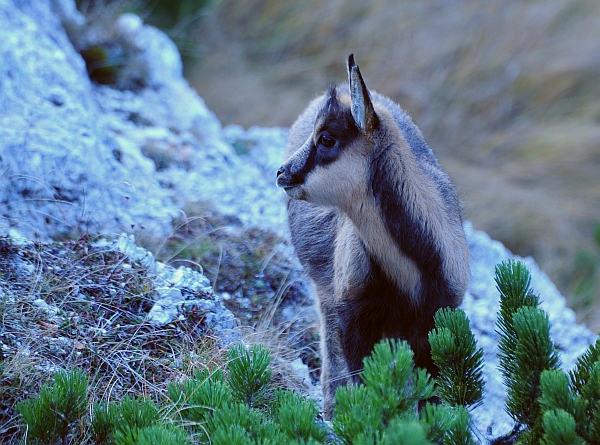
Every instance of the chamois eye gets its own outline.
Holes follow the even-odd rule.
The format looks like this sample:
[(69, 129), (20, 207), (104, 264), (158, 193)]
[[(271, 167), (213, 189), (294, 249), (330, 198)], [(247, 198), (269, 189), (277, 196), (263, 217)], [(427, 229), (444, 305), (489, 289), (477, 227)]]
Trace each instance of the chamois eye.
[(324, 146), (326, 148), (331, 148), (335, 146), (336, 140), (325, 134), (324, 134), (319, 137), (318, 141), (320, 145)]

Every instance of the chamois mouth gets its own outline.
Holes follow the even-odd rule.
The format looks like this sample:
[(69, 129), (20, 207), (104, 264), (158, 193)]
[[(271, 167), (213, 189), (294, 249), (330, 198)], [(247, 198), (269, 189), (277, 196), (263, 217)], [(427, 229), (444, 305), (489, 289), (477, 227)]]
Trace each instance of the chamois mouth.
[(304, 197), (305, 193), (301, 186), (302, 185), (296, 184), (298, 185), (290, 185), (282, 186), (282, 187), (285, 192), (290, 198), (300, 200), (304, 199)]
[(289, 197), (293, 199), (303, 199), (305, 193), (303, 187), (304, 181), (300, 179), (299, 175), (290, 174), (285, 167), (283, 167), (278, 170), (277, 174), (276, 185), (282, 188)]

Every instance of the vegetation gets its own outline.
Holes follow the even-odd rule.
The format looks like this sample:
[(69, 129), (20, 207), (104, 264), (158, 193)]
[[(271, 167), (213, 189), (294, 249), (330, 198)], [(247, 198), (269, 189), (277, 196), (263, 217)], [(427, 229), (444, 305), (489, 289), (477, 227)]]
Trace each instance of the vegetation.
[(593, 241), (588, 248), (583, 248), (579, 249), (575, 256), (575, 260), (572, 269), (570, 285), (573, 295), (572, 306), (576, 311), (581, 319), (587, 319), (594, 313), (596, 305), (597, 298), (600, 291), (600, 223), (596, 225), (593, 234)]
[(156, 401), (169, 384), (208, 366), (219, 366), (225, 362), (225, 357), (205, 320), (205, 314), (199, 310), (182, 311), (181, 316), (165, 326), (156, 327), (144, 319), (155, 297), (153, 279), (145, 267), (112, 248), (104, 241), (88, 236), (77, 239), (49, 244), (40, 243), (16, 244), (9, 238), (0, 236), (0, 443), (12, 443), (24, 433), (15, 409), (18, 402), (33, 394), (44, 394), (44, 398), (50, 400), (65, 387), (59, 382), (57, 387), (42, 389), (43, 384), (59, 370), (82, 369), (89, 380), (88, 399), (100, 403), (143, 394)]
[[(440, 374), (436, 381), (412, 365), (410, 350), (401, 342), (388, 341), (378, 345), (365, 363), (362, 386), (339, 389), (337, 413), (331, 426), (321, 423), (315, 402), (285, 388), (270, 352), (259, 346), (232, 346), (226, 354), (221, 350), (200, 312), (188, 312), (160, 329), (143, 321), (153, 297), (152, 281), (144, 268), (119, 253), (102, 248), (97, 239), (86, 236), (51, 245), (33, 244), (23, 247), (0, 237), (0, 443), (9, 443), (271, 443), (474, 443), (479, 439), (471, 432), (470, 413), (482, 402), (482, 356), (468, 328), (468, 320), (462, 311), (441, 311), (429, 339)], [(591, 347), (568, 375), (559, 369), (559, 357), (548, 335), (549, 323), (529, 287), (528, 274), (522, 264), (510, 262), (498, 267), (497, 280), (503, 303), (499, 319), (501, 367), (508, 393), (507, 410), (516, 422), (514, 432), (498, 441), (517, 443), (598, 443), (600, 439), (600, 342)], [(533, 173), (526, 161), (537, 162), (553, 133), (548, 127), (561, 121), (555, 132), (562, 134), (556, 146), (580, 147), (568, 138), (580, 132), (577, 123), (562, 121), (582, 109), (587, 122), (597, 122), (598, 115), (585, 101), (597, 87), (593, 70), (591, 76), (562, 71), (536, 80), (531, 65), (499, 89), (486, 72), (472, 72), (462, 61), (462, 54), (473, 54), (469, 47), (456, 51), (448, 57), (433, 56), (451, 68), (437, 67), (442, 76), (431, 78), (441, 89), (432, 89), (445, 106), (431, 106), (428, 96), (411, 106), (427, 120), (440, 123), (434, 138), (446, 134), (457, 147), (473, 145), (467, 128), (499, 128), (468, 117), (469, 109), (491, 121), (506, 122), (517, 116), (527, 123), (521, 112), (533, 103), (544, 110), (534, 119), (535, 129), (514, 140), (503, 134), (482, 135), (474, 141), (497, 159), (524, 147), (530, 150), (517, 172), (516, 180)], [(269, 234), (258, 230), (251, 240), (224, 236), (217, 246), (210, 234), (193, 237), (201, 242), (197, 261), (207, 265), (213, 283), (227, 283), (220, 291), (250, 295), (245, 318), (257, 327), (273, 292), (281, 299), (288, 284), (285, 267), (276, 271), (282, 278), (269, 282), (280, 263), (271, 261), (277, 253), (268, 242)], [(454, 83), (459, 78), (471, 86), (474, 77), (488, 94), (476, 94), (455, 113), (446, 113)], [(590, 2), (582, 1), (556, 16), (538, 17), (540, 26), (560, 31), (573, 18), (589, 16)], [(118, 54), (89, 54), (107, 64), (109, 80), (121, 62)], [(275, 12), (247, 6), (242, 12), (242, 20), (254, 24), (264, 22), (247, 20), (246, 13), (266, 17)], [(597, 284), (591, 273), (580, 279), (588, 302)], [(283, 39), (272, 54), (295, 53), (292, 45), (301, 38)], [(551, 104), (556, 95), (570, 96), (577, 92), (566, 112)], [(287, 60), (283, 77), (296, 82), (303, 71)], [(594, 175), (594, 162), (580, 163), (596, 145), (584, 143), (581, 156), (570, 156), (578, 164), (589, 164)], [(372, 63), (396, 59), (413, 66), (407, 58), (372, 53)], [(189, 15), (189, 1), (173, 2), (179, 18)], [(305, 43), (310, 63), (319, 62), (319, 48)], [(176, 235), (164, 246), (171, 259), (177, 259)], [(424, 109), (444, 111), (444, 119), (428, 118)], [(329, 79), (339, 63), (321, 62)], [(597, 257), (595, 249), (583, 264), (595, 268)], [(500, 110), (494, 104), (505, 95), (511, 103)], [(554, 90), (550, 98), (538, 84), (540, 79)], [(451, 133), (457, 119), (464, 122), (459, 136)], [(268, 321), (275, 320), (277, 305), (268, 306)], [(327, 25), (336, 40), (346, 35)], [(406, 45), (406, 50), (419, 56), (427, 53)], [(490, 174), (490, 190), (501, 180)], [(349, 9), (349, 14), (363, 17), (362, 10)], [(502, 66), (504, 75), (504, 63), (477, 64), (486, 67)], [(82, 0), (77, 3), (81, 8), (95, 2)], [(587, 219), (591, 211), (576, 207)], [(425, 60), (422, 64), (429, 73), (433, 69)], [(277, 41), (277, 33), (262, 32)], [(455, 34), (441, 30), (444, 39)], [(284, 29), (290, 22), (276, 20)], [(380, 76), (397, 78), (381, 70)], [(519, 239), (509, 245), (521, 247)], [(428, 16), (417, 8), (413, 13)], [(520, 53), (519, 44), (511, 52)]]
[[(13, 377), (15, 360), (2, 361), (1, 399), (5, 421), (2, 437), (11, 443), (26, 436), (29, 443), (48, 444), (66, 443), (99, 444), (369, 444), (477, 444), (481, 439), (472, 430), (470, 413), (483, 402), (483, 350), (477, 346), (464, 311), (443, 309), (435, 317), (435, 327), (429, 337), (433, 358), (441, 372), (437, 379), (414, 367), (411, 350), (404, 341), (386, 340), (376, 346), (371, 356), (366, 358), (361, 376), (364, 385), (339, 388), (336, 397), (336, 412), (330, 425), (320, 420), (317, 402), (282, 386), (274, 376), (271, 352), (260, 345), (248, 346), (237, 344), (230, 347), (224, 357), (214, 345), (203, 355), (195, 355), (184, 372), (163, 372), (164, 384), (151, 389), (147, 384), (134, 385), (112, 373), (113, 384), (124, 396), (116, 397), (107, 390), (103, 369), (95, 371), (86, 360), (63, 361), (52, 379), (34, 391), (35, 386)], [(538, 307), (538, 297), (531, 292), (529, 272), (521, 262), (509, 261), (497, 266), (495, 277), (502, 302), (497, 324), (500, 336), (500, 365), (507, 389), (506, 408), (515, 421), (515, 428), (508, 436), (496, 439), (497, 443), (546, 444), (592, 444), (600, 441), (600, 338), (579, 360), (576, 367), (568, 375), (558, 368), (560, 359), (550, 339), (547, 316)], [(139, 379), (146, 379), (152, 370), (139, 368), (140, 374), (130, 367), (126, 372)], [(165, 348), (177, 351), (179, 339), (175, 337)], [(65, 251), (81, 245), (79, 241), (60, 245)], [(16, 248), (5, 242), (3, 251), (15, 254)], [(85, 255), (98, 255), (90, 241)], [(14, 385), (28, 388), (20, 397)], [(10, 263), (5, 261), (3, 271), (17, 273), (7, 268)]]
[[(223, 296), (223, 303), (240, 321), (242, 325), (252, 328), (254, 341), (279, 343), (278, 339), (285, 338), (285, 343), (296, 351), (300, 351), (300, 357), (309, 367), (313, 381), (317, 381), (319, 364), (317, 329), (306, 329), (307, 320), (297, 310), (305, 305), (307, 293), (299, 272), (292, 261), (281, 236), (271, 231), (258, 228), (243, 229), (234, 218), (223, 216), (208, 203), (194, 202), (184, 206), (185, 216), (179, 219), (171, 236), (159, 243), (148, 242), (152, 249), (158, 252), (157, 258), (166, 263), (199, 268), (209, 279), (215, 292)], [(272, 343), (271, 348), (282, 349)], [(292, 312), (294, 317), (284, 316)]]

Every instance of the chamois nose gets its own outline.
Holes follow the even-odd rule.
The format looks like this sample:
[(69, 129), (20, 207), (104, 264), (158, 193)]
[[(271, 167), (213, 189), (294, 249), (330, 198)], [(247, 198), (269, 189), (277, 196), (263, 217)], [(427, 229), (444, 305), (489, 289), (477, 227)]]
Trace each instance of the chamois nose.
[(279, 177), (283, 172), (284, 174), (284, 169), (281, 167), (280, 167), (277, 172), (277, 177)]

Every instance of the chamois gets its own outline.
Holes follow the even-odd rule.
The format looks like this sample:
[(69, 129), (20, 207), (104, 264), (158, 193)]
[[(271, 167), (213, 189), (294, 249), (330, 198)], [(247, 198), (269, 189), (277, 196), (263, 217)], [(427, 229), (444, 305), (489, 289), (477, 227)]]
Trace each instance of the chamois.
[(317, 293), (321, 322), (322, 378), (325, 417), (331, 419), (336, 388), (347, 383), (358, 383), (363, 359), (383, 337), (405, 339), (414, 351), (415, 365), (426, 368), (434, 377), (438, 372), (430, 356), (428, 333), (434, 326), (434, 313), (441, 307), (457, 307), (461, 301), (470, 277), (468, 248), (463, 229), (459, 198), (453, 185), (410, 117), (392, 100), (367, 89), (352, 53), (347, 61), (349, 84), (330, 87), (327, 92), (310, 103), (291, 128), (286, 150), (286, 160), (277, 172), (277, 183), (286, 193), (289, 225), (295, 250)]

